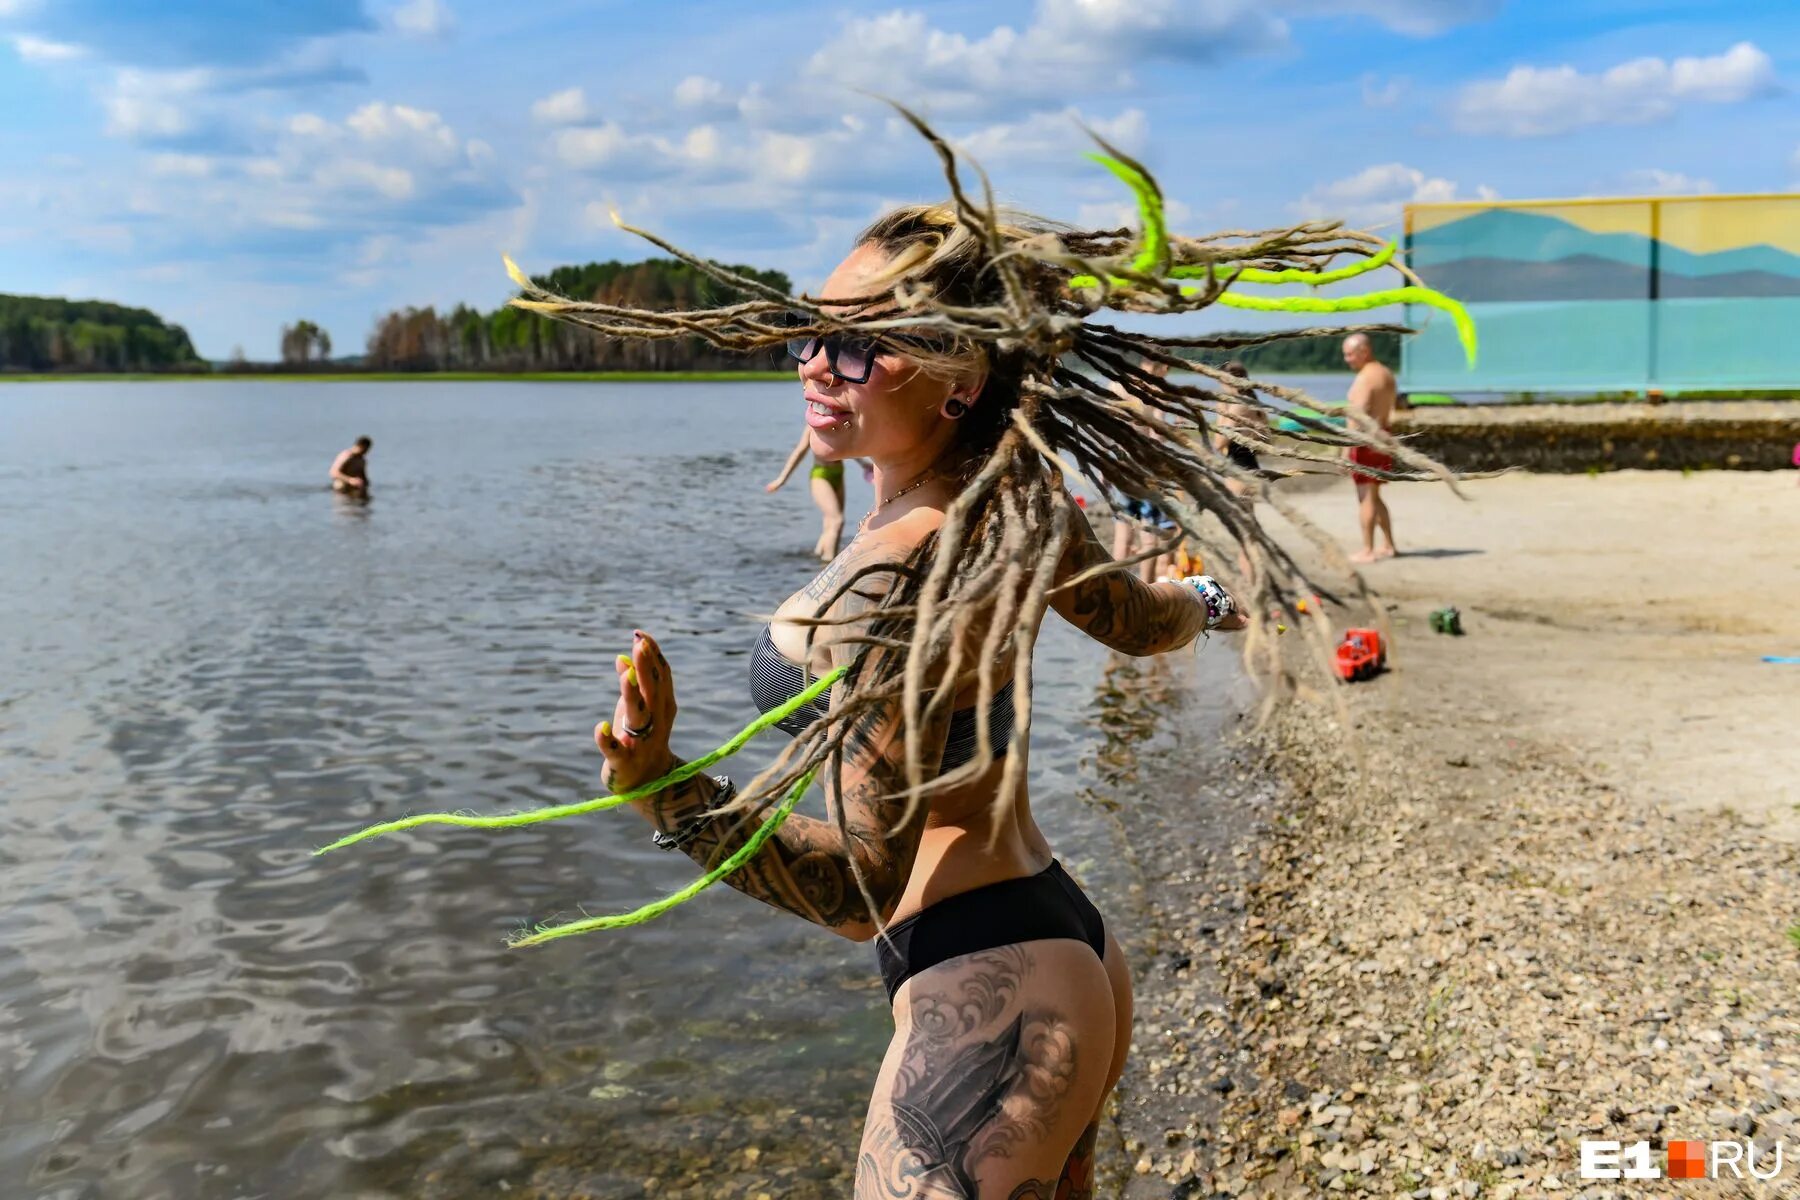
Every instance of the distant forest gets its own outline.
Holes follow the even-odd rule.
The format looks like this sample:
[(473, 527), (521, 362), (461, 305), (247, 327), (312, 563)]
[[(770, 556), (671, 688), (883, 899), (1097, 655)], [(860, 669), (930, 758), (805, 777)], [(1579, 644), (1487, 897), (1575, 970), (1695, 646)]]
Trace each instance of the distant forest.
[(206, 365), (197, 355), (186, 331), (147, 310), (98, 301), (81, 301), (0, 294), (0, 371), (29, 372), (79, 371), (94, 372), (204, 371)]
[[(1207, 351), (1198, 354), (1199, 360), (1218, 366), (1235, 357), (1252, 374), (1314, 373), (1347, 372), (1342, 356), (1342, 338), (1336, 335), (1311, 338), (1284, 340), (1248, 347), (1233, 353)], [(1400, 359), (1400, 334), (1379, 332), (1369, 335), (1375, 356), (1381, 362), (1397, 370)]]
[[(381, 317), (369, 338), (363, 368), (378, 371), (492, 370), (497, 371), (672, 371), (766, 369), (781, 366), (779, 351), (750, 355), (724, 352), (695, 337), (652, 342), (605, 338), (583, 329), (505, 306), (486, 314), (462, 304), (448, 312), (410, 308)], [(683, 309), (739, 302), (750, 297), (725, 287), (678, 260), (655, 259), (629, 264), (614, 261), (562, 267), (533, 279), (547, 290), (574, 299), (645, 309)], [(737, 265), (730, 269), (788, 293), (792, 288), (786, 274)]]
[[(230, 372), (411, 372), (700, 371), (780, 369), (786, 365), (778, 349), (752, 355), (723, 352), (694, 337), (655, 342), (613, 339), (504, 305), (488, 313), (462, 304), (442, 314), (432, 308), (406, 308), (380, 317), (368, 338), (365, 357), (332, 360), (329, 334), (305, 319), (281, 328), (281, 364), (246, 364), (239, 354), (218, 369)], [(149, 311), (105, 302), (0, 295), (0, 372), (122, 372), (207, 371), (185, 332)], [(653, 259), (637, 263), (609, 262), (560, 267), (535, 279), (550, 291), (573, 298), (644, 309), (696, 308), (747, 299), (676, 259)], [(1237, 356), (1253, 374), (1343, 372), (1338, 336), (1270, 342), (1237, 353), (1199, 352), (1202, 360), (1217, 364)], [(787, 293), (792, 289), (785, 274), (738, 265), (732, 269)], [(1399, 334), (1372, 334), (1378, 359), (1398, 366)]]

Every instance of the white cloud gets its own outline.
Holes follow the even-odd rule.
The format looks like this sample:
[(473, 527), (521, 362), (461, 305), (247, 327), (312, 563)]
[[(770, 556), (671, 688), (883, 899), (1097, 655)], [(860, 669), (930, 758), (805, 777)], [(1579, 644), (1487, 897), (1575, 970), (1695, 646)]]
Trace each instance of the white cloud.
[(1635, 194), (1652, 195), (1702, 194), (1717, 191), (1713, 180), (1689, 176), (1683, 173), (1655, 168), (1628, 171), (1622, 179), (1624, 191)]
[[(1137, 228), (1141, 219), (1137, 209), (1133, 204), (1117, 201), (1083, 203), (1078, 207), (1075, 222), (1080, 229)], [(1164, 212), (1167, 223), (1173, 228), (1185, 227), (1194, 217), (1194, 209), (1179, 200), (1165, 197)]]
[(564, 165), (577, 169), (589, 169), (606, 165), (616, 160), (630, 147), (649, 144), (653, 139), (634, 138), (615, 122), (610, 120), (599, 126), (563, 130), (554, 135), (553, 144), (556, 155)]
[[(163, 234), (165, 243), (212, 248), (234, 244), (255, 246), (280, 231), (318, 233), (320, 250), (405, 223), (408, 228), (426, 229), (462, 222), (508, 203), (511, 193), (494, 177), (492, 150), (480, 141), (464, 141), (433, 111), (375, 101), (336, 121), (305, 111), (250, 127), (259, 140), (252, 154), (205, 155), (185, 149), (148, 156), (139, 177), (125, 180), (131, 189), (125, 206)], [(279, 253), (291, 253), (292, 239), (278, 239)]]
[(778, 131), (737, 129), (727, 133), (708, 123), (689, 128), (678, 140), (658, 134), (630, 133), (613, 120), (600, 125), (558, 131), (552, 143), (562, 164), (580, 171), (604, 170), (610, 180), (680, 177), (695, 182), (734, 179), (795, 186), (811, 178), (821, 161), (820, 144), (841, 142), (846, 135), (842, 130), (823, 135), (805, 136)]
[(1085, 118), (1076, 109), (1070, 108), (1057, 112), (1037, 112), (1017, 122), (992, 125), (952, 140), (960, 150), (983, 166), (1031, 161), (1073, 161), (1094, 147), (1083, 127), (1083, 123), (1104, 139), (1130, 153), (1144, 146), (1149, 126), (1144, 112), (1136, 108), (1129, 109), (1110, 119)]
[(390, 200), (405, 200), (413, 196), (417, 185), (410, 171), (401, 168), (355, 159), (341, 159), (321, 165), (314, 171), (313, 180), (328, 191), (355, 192), (372, 192)]
[(455, 133), (436, 112), (402, 105), (373, 102), (359, 108), (346, 119), (345, 124), (365, 142), (394, 146), (401, 145), (434, 161), (444, 163), (455, 161), (464, 156), (464, 150)]
[(455, 16), (443, 0), (410, 0), (391, 13), (391, 21), (395, 29), (406, 36), (423, 39), (439, 39), (448, 36), (455, 28)]
[(1768, 93), (1777, 86), (1770, 56), (1750, 42), (1740, 42), (1721, 54), (1709, 57), (1681, 57), (1670, 62), (1653, 56), (1628, 61), (1598, 74), (1585, 74), (1568, 65), (1544, 68), (1517, 65), (1503, 79), (1475, 82), (1464, 88), (1455, 105), (1456, 123), (1463, 131), (1517, 137), (1547, 136), (1593, 125), (1646, 123), (1668, 118), (1680, 103), (1733, 103)]
[(173, 72), (155, 72), (127, 69), (118, 72), (110, 91), (101, 96), (107, 115), (106, 134), (131, 139), (151, 139), (175, 137), (189, 132), (194, 126), (190, 103), (211, 81), (210, 73), (201, 69)]
[(260, 223), (274, 228), (305, 231), (319, 230), (325, 226), (325, 219), (313, 212), (281, 208), (276, 208), (258, 213)]
[(212, 174), (214, 165), (212, 160), (202, 155), (170, 153), (153, 155), (149, 163), (152, 175), (163, 177), (204, 178)]
[(674, 97), (677, 105), (683, 108), (697, 108), (718, 105), (726, 100), (724, 85), (718, 81), (701, 75), (691, 75), (681, 80), (674, 89)]
[(68, 61), (85, 57), (87, 48), (74, 44), (57, 42), (28, 35), (16, 35), (12, 40), (17, 53), (23, 61), (44, 63)]
[(786, 183), (799, 184), (811, 177), (819, 159), (816, 139), (778, 132), (763, 132), (756, 137), (751, 152), (751, 161), (765, 165), (760, 173), (763, 177)]
[(902, 9), (852, 20), (813, 55), (806, 70), (815, 77), (840, 81), (853, 63), (857, 87), (899, 97), (942, 116), (1001, 110), (1021, 100), (1063, 99), (1075, 77), (1090, 90), (1118, 90), (1132, 84), (1131, 66), (1148, 60), (1214, 61), (1239, 52), (1273, 49), (1287, 43), (1287, 25), (1255, 0), (1038, 0), (1031, 21), (1021, 32), (1003, 24), (975, 37), (932, 27), (924, 12)]
[[(1459, 198), (1459, 185), (1445, 178), (1428, 176), (1424, 171), (1398, 162), (1369, 166), (1355, 175), (1316, 186), (1292, 207), (1297, 216), (1307, 219), (1341, 219), (1356, 227), (1380, 226), (1397, 220), (1405, 203), (1426, 203), (1451, 201)], [(1476, 199), (1497, 199), (1498, 194), (1482, 184), (1476, 190)]]
[(1361, 15), (1373, 18), (1393, 31), (1416, 37), (1432, 36), (1457, 25), (1485, 19), (1498, 12), (1502, 0), (1278, 0), (1276, 7), (1296, 15)]
[(546, 123), (560, 125), (576, 124), (587, 120), (590, 112), (584, 90), (577, 86), (553, 93), (538, 100), (532, 105), (531, 112), (534, 119)]

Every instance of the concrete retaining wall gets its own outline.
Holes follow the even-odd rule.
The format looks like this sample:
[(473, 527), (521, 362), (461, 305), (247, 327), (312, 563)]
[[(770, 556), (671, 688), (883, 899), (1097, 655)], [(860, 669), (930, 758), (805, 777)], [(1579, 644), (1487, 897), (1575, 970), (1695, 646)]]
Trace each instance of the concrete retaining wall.
[(1517, 467), (1551, 474), (1624, 469), (1792, 469), (1796, 443), (1800, 443), (1800, 401), (1706, 401), (1698, 402), (1430, 407), (1396, 413), (1393, 433), (1454, 470), (1471, 471)]

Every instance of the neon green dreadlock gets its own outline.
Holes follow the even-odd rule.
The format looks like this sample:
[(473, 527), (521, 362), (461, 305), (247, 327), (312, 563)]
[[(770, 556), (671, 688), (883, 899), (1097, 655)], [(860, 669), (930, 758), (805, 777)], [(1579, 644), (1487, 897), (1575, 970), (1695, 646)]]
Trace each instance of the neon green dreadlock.
[[(1176, 285), (1183, 296), (1234, 283), (1273, 285), (1304, 284), (1315, 287), (1353, 278), (1391, 263), (1398, 247), (1390, 241), (1377, 253), (1345, 267), (1323, 272), (1290, 268), (1274, 272), (1252, 267), (1220, 268), (1210, 263), (1169, 266), (1170, 254), (1161, 194), (1153, 182), (1134, 166), (1109, 155), (1091, 153), (1090, 157), (1126, 184), (1136, 199), (1143, 228), (1142, 243), (1129, 269), (1136, 278), (1109, 276), (1108, 285), (1125, 290), (1160, 279), (1205, 279), (1206, 285)], [(1478, 342), (1475, 325), (1464, 306), (1445, 294), (1423, 286), (1408, 286), (1343, 297), (1260, 297), (1220, 291), (1211, 297), (1214, 302), (1241, 309), (1266, 312), (1339, 313), (1363, 311), (1398, 304), (1418, 303), (1449, 313), (1471, 367), (1477, 359)], [(1100, 287), (1098, 276), (1080, 275), (1069, 280), (1072, 290)]]

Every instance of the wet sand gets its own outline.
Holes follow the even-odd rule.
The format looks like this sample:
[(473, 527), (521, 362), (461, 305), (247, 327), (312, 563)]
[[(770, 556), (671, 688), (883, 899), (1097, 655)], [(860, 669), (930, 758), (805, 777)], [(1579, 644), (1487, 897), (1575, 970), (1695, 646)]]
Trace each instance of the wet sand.
[[(1659, 1168), (1665, 1139), (1784, 1141), (1789, 1163), (1779, 1183), (1682, 1183), (1688, 1196), (1800, 1195), (1800, 901), (1799, 668), (1761, 663), (1763, 653), (1799, 653), (1800, 492), (1791, 475), (1660, 473), (1578, 477), (1512, 476), (1468, 483), (1466, 502), (1435, 486), (1405, 485), (1391, 501), (1405, 557), (1370, 567), (1394, 641), (1389, 673), (1341, 691), (1348, 707), (1290, 706), (1260, 739), (1261, 768), (1282, 784), (1233, 858), (1241, 870), (1190, 883), (1191, 911), (1223, 913), (1164, 931), (1204, 972), (1140, 970), (1140, 1010), (1193, 1011), (1194, 1021), (1170, 1046), (1140, 1017), (1134, 1073), (1169, 1089), (1160, 1112), (1121, 1109), (1127, 1197), (1245, 1195), (1624, 1196), (1658, 1184), (1607, 1185), (1577, 1177), (1580, 1140), (1650, 1141)], [(1350, 546), (1356, 518), (1348, 484), (1292, 491), (1301, 511)], [(1447, 603), (1461, 608), (1467, 637), (1433, 635), (1426, 614)]]

